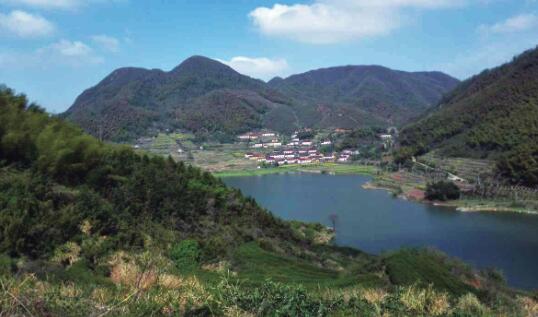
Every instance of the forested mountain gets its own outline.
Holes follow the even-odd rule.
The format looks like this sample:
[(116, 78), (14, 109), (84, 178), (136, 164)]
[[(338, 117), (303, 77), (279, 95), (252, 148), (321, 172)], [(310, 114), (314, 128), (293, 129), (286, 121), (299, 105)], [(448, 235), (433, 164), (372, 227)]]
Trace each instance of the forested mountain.
[(299, 127), (348, 127), (378, 125), (383, 126), (401, 123), (419, 114), (440, 99), (443, 93), (452, 88), (457, 81), (449, 76), (439, 73), (413, 73), (399, 72), (376, 66), (346, 67), (317, 71), (280, 80), (274, 79), (268, 84), (240, 74), (222, 63), (204, 57), (196, 56), (188, 59), (169, 72), (136, 68), (122, 68), (113, 72), (98, 84), (82, 93), (71, 107), (63, 116), (76, 123), (92, 134), (105, 139), (124, 140), (143, 135), (150, 129), (180, 128), (209, 135), (218, 134), (232, 136), (252, 129), (267, 128), (283, 132), (290, 132)]
[(511, 62), (484, 72), (463, 82), (433, 109), (415, 123), (403, 129), (401, 135), (402, 153), (419, 154), (434, 150), (442, 155), (496, 159), (498, 163), (499, 172), (510, 178), (515, 183), (530, 185), (538, 185), (538, 48), (526, 52), (514, 58)]
[(78, 124), (92, 134), (107, 139), (123, 140), (142, 135), (151, 127), (162, 129), (179, 127), (196, 131), (220, 132), (233, 134), (261, 126), (265, 115), (276, 109), (285, 108), (288, 100), (278, 93), (269, 89), (263, 82), (241, 75), (229, 67), (216, 61), (198, 56), (193, 56), (169, 72), (136, 68), (123, 68), (114, 71), (97, 85), (83, 92), (64, 116)]
[(439, 101), (443, 94), (452, 89), (458, 84), (458, 80), (440, 72), (410, 72), (396, 71), (380, 66), (342, 66), (315, 70), (291, 76), (285, 79), (275, 78), (268, 83), (270, 87), (305, 104), (318, 107), (321, 113), (319, 126), (333, 126), (336, 120), (334, 116), (350, 117), (347, 127), (356, 127), (356, 121), (372, 120), (387, 124), (398, 125), (415, 117)]
[(331, 235), (323, 225), (288, 222), (278, 219), (236, 190), (227, 188), (222, 181), (199, 169), (168, 159), (136, 153), (129, 147), (105, 144), (84, 133), (77, 127), (45, 113), (40, 107), (28, 103), (25, 97), (2, 87), (0, 97), (0, 311), (11, 316), (254, 316), (374, 316), (381, 315), (479, 316), (530, 315), (532, 299), (509, 289), (494, 271), (478, 272), (437, 252), (425, 250), (404, 250), (381, 256), (373, 256), (353, 249), (337, 247), (327, 242)]

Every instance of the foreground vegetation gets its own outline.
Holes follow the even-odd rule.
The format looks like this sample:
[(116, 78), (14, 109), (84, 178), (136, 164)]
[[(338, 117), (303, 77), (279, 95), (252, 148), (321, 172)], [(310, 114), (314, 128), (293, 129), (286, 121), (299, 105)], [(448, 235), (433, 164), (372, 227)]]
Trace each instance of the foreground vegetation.
[(333, 246), (325, 228), (315, 225), (285, 222), (275, 217), (236, 190), (230, 189), (211, 174), (172, 160), (138, 154), (129, 148), (104, 144), (57, 118), (51, 118), (37, 106), (28, 104), (26, 98), (7, 90), (0, 90), (0, 315), (61, 316), (222, 316), (346, 316), (417, 315), (440, 316), (488, 316), (495, 315), (528, 316), (538, 313), (536, 301), (530, 294), (509, 289), (500, 275), (490, 271), (480, 272), (436, 252), (427, 250), (404, 250), (381, 256), (373, 256), (357, 250)]

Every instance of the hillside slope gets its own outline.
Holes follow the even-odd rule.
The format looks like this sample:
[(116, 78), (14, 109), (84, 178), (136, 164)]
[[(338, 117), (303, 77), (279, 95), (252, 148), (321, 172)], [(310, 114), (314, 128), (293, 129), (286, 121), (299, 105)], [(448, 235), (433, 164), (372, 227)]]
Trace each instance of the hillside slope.
[(346, 67), (322, 70), (265, 83), (240, 74), (224, 64), (204, 57), (195, 56), (188, 59), (169, 72), (136, 68), (124, 68), (116, 70), (95, 86), (83, 92), (63, 116), (81, 126), (88, 132), (103, 139), (126, 140), (146, 134), (151, 129), (157, 130), (181, 128), (212, 136), (217, 135), (233, 136), (252, 129), (267, 128), (288, 133), (300, 127), (343, 127), (347, 128), (376, 125), (383, 126), (402, 123), (436, 103), (444, 93), (455, 85), (456, 80), (446, 75), (438, 73), (406, 73), (375, 66)]
[(278, 78), (271, 80), (268, 85), (286, 95), (292, 97), (301, 103), (310, 105), (324, 110), (319, 126), (333, 126), (333, 115), (351, 118), (345, 127), (357, 127), (352, 121), (364, 121), (373, 120), (387, 124), (399, 125), (418, 115), (439, 101), (443, 94), (449, 91), (457, 85), (459, 81), (445, 74), (438, 72), (406, 72), (394, 70), (380, 66), (342, 66), (315, 70), (291, 76), (285, 79)]
[(522, 54), (509, 63), (482, 73), (463, 82), (436, 107), (415, 123), (402, 130), (401, 143), (409, 153), (419, 154), (434, 150), (441, 155), (493, 159), (499, 162), (499, 170), (514, 182), (534, 185), (538, 185), (538, 49), (533, 49)]
[(477, 272), (462, 264), (439, 253), (426, 250), (403, 250), (383, 256), (374, 256), (355, 250), (318, 242), (318, 235), (330, 235), (322, 225), (284, 222), (259, 207), (256, 202), (227, 187), (218, 179), (196, 168), (162, 158), (139, 154), (127, 147), (104, 144), (72, 125), (50, 116), (37, 106), (28, 104), (26, 98), (4, 89), (0, 91), (0, 310), (7, 316), (358, 316), (408, 316), (531, 316), (537, 303), (523, 292), (509, 290), (495, 272)]

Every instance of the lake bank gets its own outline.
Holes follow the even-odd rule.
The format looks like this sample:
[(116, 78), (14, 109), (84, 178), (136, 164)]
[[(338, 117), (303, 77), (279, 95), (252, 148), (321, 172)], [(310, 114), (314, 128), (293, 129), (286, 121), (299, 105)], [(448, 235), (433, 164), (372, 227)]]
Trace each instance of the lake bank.
[[(385, 173), (377, 176), (372, 180), (362, 185), (362, 188), (372, 190), (384, 190), (390, 192), (395, 196), (406, 200), (410, 200), (442, 207), (449, 207), (461, 212), (493, 212), (516, 213), (523, 213), (527, 214), (538, 215), (538, 207), (531, 207), (527, 206), (523, 203), (516, 203), (510, 200), (479, 199), (473, 198), (464, 198), (457, 200), (444, 202), (434, 201), (429, 201), (425, 199), (426, 184), (417, 180), (417, 177), (413, 178), (412, 174), (400, 173)], [(538, 206), (538, 202), (527, 202), (528, 204)]]
[(313, 173), (317, 174), (350, 175), (354, 174), (359, 175), (374, 175), (378, 172), (378, 168), (374, 166), (368, 165), (342, 164), (334, 163), (322, 163), (318, 164), (300, 165), (295, 164), (289, 165), (284, 165), (276, 167), (238, 170), (226, 170), (214, 172), (213, 175), (220, 178), (233, 177), (240, 177), (253, 176), (277, 174), (294, 173)]

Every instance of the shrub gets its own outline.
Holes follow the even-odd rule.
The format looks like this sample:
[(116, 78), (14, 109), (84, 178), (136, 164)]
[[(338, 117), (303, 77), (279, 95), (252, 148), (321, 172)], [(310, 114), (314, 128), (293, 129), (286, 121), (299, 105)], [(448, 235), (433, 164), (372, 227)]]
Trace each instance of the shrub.
[(459, 187), (452, 182), (446, 181), (441, 181), (434, 183), (429, 183), (427, 186), (425, 195), (428, 200), (437, 200), (441, 201), (454, 200), (459, 199), (461, 194)]
[(486, 315), (487, 311), (483, 304), (479, 300), (475, 295), (469, 293), (459, 298), (456, 308), (455, 314), (458, 316), (475, 316), (477, 317)]
[(13, 260), (8, 256), (6, 255), (0, 254), (0, 276), (5, 275), (9, 275), (13, 272), (15, 268), (15, 264)]
[(188, 239), (182, 241), (178, 244), (173, 247), (170, 253), (170, 257), (174, 262), (177, 268), (181, 270), (188, 270), (196, 268), (198, 266), (201, 254), (199, 245), (197, 241)]
[(327, 314), (327, 309), (322, 302), (309, 296), (306, 290), (302, 287), (290, 286), (268, 280), (259, 287), (251, 289), (243, 287), (236, 283), (230, 283), (228, 279), (225, 279), (217, 286), (216, 293), (220, 301), (239, 308), (248, 312), (254, 313), (257, 316), (323, 316)]

